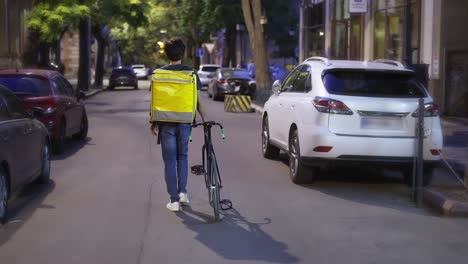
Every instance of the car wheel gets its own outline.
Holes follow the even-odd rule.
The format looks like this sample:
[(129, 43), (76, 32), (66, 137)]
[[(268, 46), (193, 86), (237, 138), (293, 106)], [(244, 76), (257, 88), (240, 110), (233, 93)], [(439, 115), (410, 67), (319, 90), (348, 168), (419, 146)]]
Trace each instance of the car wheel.
[(8, 209), (8, 196), (9, 198), (8, 190), (8, 186), (7, 177), (5, 172), (1, 167), (0, 170), (0, 222), (1, 224), (5, 224), (7, 219)]
[(290, 135), (289, 144), (289, 173), (292, 181), (297, 184), (301, 184), (310, 183), (314, 180), (318, 170), (318, 168), (314, 168), (308, 167), (303, 164), (301, 160), (299, 139), (297, 129)]
[(58, 138), (55, 139), (53, 145), (53, 149), (54, 153), (59, 154), (61, 154), (64, 150), (65, 143), (66, 137), (66, 125), (64, 120), (62, 120), (60, 124), (59, 130), (59, 134)]
[(43, 184), (47, 184), (49, 182), (50, 178), (50, 158), (49, 145), (46, 140), (46, 142), (44, 145), (42, 153), (42, 162), (41, 173), (39, 177), (37, 179), (37, 183)]
[(80, 125), (80, 132), (75, 135), (74, 134), (74, 139), (79, 140), (83, 140), (87, 138), (89, 125), (87, 116), (86, 111), (83, 111), (82, 119)]
[(134, 89), (137, 90), (138, 90), (138, 83), (134, 85)]
[[(412, 188), (414, 184), (413, 177), (413, 166), (408, 166), (403, 169), (404, 184), (405, 183), (408, 187)], [(425, 187), (431, 184), (433, 177), (435, 168), (433, 167), (429, 167), (425, 166), (423, 169), (423, 187)]]
[(278, 158), (280, 151), (280, 149), (270, 144), (269, 137), (269, 129), (268, 118), (266, 115), (263, 120), (262, 131), (262, 152), (264, 157), (268, 159), (274, 159)]

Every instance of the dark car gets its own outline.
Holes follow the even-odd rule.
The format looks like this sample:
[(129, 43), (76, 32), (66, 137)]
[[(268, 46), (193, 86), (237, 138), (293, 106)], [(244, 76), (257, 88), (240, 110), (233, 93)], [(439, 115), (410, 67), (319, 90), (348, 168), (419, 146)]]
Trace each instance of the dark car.
[[(5, 223), (8, 210), (8, 202), (13, 193), (17, 192), (20, 187), (36, 179), (39, 183), (46, 183), (49, 181), (50, 171), (49, 138), (47, 128), (39, 121), (33, 118), (24, 108), (22, 104), (14, 94), (10, 90), (5, 87), (0, 85), (0, 222)], [(34, 107), (32, 111), (38, 116), (43, 114), (43, 110)]]
[(88, 128), (88, 120), (83, 100), (84, 94), (75, 92), (71, 84), (59, 73), (55, 71), (43, 70), (32, 70), (23, 69), (19, 70), (8, 70), (0, 71), (0, 85), (3, 85), (13, 92), (17, 97), (21, 99), (28, 111), (34, 107), (44, 109), (44, 114), (39, 119), (48, 128), (54, 152), (61, 153), (64, 149), (66, 138), (71, 137), (81, 140), (87, 138)]
[(109, 89), (112, 90), (116, 87), (121, 86), (130, 86), (134, 88), (134, 89), (138, 89), (138, 79), (136, 74), (133, 68), (129, 67), (118, 67), (120, 68), (115, 68), (113, 69), (109, 79)]
[(254, 79), (250, 76), (248, 71), (244, 69), (219, 68), (215, 73), (213, 78), (210, 82), (208, 86), (208, 95), (215, 100), (222, 99), (227, 94), (248, 95), (254, 98), (256, 92)]

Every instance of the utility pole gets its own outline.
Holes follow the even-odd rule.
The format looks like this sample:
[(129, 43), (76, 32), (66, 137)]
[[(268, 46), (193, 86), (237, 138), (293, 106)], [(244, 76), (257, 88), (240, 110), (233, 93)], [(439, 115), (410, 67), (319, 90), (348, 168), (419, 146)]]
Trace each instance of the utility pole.
[(411, 43), (412, 35), (412, 23), (411, 4), (411, 0), (405, 0), (406, 1), (405, 16), (405, 62), (408, 67), (411, 67), (413, 63), (412, 58), (412, 41)]

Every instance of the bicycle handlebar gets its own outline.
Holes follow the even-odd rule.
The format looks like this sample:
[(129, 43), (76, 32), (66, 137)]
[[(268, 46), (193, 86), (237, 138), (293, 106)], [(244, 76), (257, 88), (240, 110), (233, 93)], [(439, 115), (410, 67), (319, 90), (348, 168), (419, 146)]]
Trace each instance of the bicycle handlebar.
[(211, 128), (213, 126), (219, 126), (219, 127), (221, 131), (223, 141), (225, 138), (224, 128), (220, 123), (213, 121), (206, 121), (204, 122), (192, 124), (192, 127), (195, 128), (199, 126), (203, 126), (205, 128)]

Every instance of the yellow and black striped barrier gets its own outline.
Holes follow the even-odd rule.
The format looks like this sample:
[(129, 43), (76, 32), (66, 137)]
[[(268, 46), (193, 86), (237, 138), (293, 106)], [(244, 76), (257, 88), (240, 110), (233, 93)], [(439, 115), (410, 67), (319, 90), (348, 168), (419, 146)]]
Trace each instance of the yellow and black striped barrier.
[(242, 113), (248, 113), (252, 112), (251, 109), (251, 100), (250, 96), (238, 95), (225, 95), (224, 106), (225, 112)]

